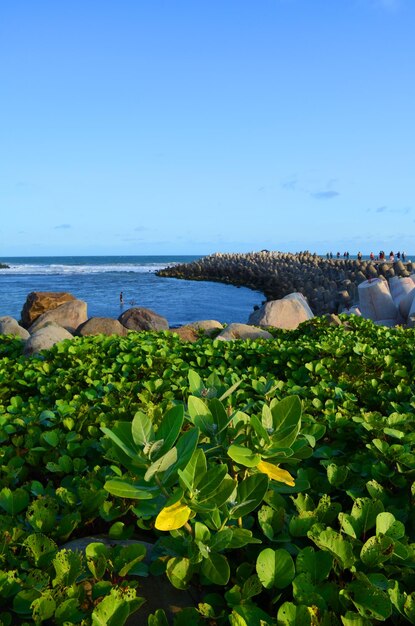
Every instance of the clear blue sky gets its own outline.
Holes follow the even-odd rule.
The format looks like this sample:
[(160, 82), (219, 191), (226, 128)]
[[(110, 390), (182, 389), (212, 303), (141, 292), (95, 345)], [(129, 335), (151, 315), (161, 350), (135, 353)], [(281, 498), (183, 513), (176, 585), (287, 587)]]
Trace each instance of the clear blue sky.
[(14, 255), (83, 254), (206, 254), (218, 251), (241, 252), (260, 249), (364, 252), (397, 249), (415, 252), (415, 1), (407, 0), (1, 0), (0, 11), (0, 257)]

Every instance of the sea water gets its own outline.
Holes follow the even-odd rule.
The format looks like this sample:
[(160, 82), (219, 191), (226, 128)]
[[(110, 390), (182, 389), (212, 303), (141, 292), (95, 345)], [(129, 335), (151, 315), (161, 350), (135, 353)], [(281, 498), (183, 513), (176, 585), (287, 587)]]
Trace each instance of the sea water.
[[(259, 306), (264, 298), (262, 293), (215, 282), (181, 280), (156, 276), (156, 270), (179, 263), (190, 262), (201, 257), (191, 256), (75, 256), (71, 257), (17, 257), (1, 258), (0, 262), (9, 265), (9, 269), (0, 269), (0, 316), (8, 315), (20, 319), (21, 310), (28, 294), (33, 291), (68, 292), (88, 304), (88, 317), (106, 317), (117, 318), (124, 311), (133, 306), (148, 308), (167, 318), (169, 325), (173, 327), (203, 319), (214, 319), (223, 323), (240, 322), (246, 324), (255, 304)], [(119, 303), (121, 291), (123, 295), (123, 304)]]

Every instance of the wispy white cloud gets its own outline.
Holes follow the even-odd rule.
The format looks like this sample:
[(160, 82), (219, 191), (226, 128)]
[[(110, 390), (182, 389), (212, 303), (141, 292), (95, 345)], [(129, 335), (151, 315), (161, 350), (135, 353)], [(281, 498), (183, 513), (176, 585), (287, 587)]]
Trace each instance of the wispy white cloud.
[(325, 191), (321, 191), (309, 194), (314, 198), (320, 200), (326, 200), (335, 198), (335, 197), (340, 195), (339, 192), (332, 190), (329, 190)]
[(310, 179), (300, 180), (296, 174), (293, 174), (285, 179), (281, 184), (282, 188), (288, 191), (307, 193), (312, 198), (320, 200), (326, 200), (333, 199), (341, 194), (333, 188), (337, 182), (337, 178), (331, 178), (324, 182), (324, 179), (319, 181), (314, 178)]
[(372, 212), (380, 214), (380, 213), (387, 214), (392, 214), (407, 215), (412, 212), (412, 208), (410, 207), (406, 207), (390, 208), (385, 205), (383, 205), (373, 209), (367, 209), (367, 212)]

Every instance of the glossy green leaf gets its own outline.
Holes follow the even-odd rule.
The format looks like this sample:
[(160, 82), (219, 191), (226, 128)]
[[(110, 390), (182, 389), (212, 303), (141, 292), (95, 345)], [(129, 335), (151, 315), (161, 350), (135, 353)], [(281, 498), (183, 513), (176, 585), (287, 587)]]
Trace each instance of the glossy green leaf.
[(187, 589), (188, 586), (193, 574), (193, 567), (189, 559), (182, 557), (175, 557), (170, 559), (169, 560), (167, 566), (166, 573), (169, 580), (174, 587), (182, 590)]
[(41, 596), (37, 598), (32, 602), (31, 606), (33, 619), (35, 623), (41, 623), (53, 617), (56, 607), (56, 602), (53, 596), (51, 591), (43, 591)]
[(122, 598), (121, 594), (117, 594), (115, 590), (111, 590), (110, 594), (105, 597), (94, 609), (91, 616), (92, 620), (92, 626), (119, 626), (120, 624), (124, 624), (130, 613), (130, 610), (127, 602)]
[(146, 414), (140, 411), (137, 411), (134, 416), (132, 423), (131, 428), (132, 437), (134, 442), (137, 446), (143, 446), (155, 440), (155, 436), (151, 421)]
[(237, 500), (230, 510), (230, 515), (233, 519), (245, 516), (260, 505), (264, 497), (268, 487), (268, 477), (264, 474), (257, 474), (250, 476), (239, 483), (237, 490)]
[(139, 484), (135, 483), (123, 478), (116, 477), (105, 482), (104, 487), (111, 494), (122, 498), (145, 499), (152, 499), (157, 494), (158, 488), (150, 486), (147, 487), (141, 483)]
[(307, 606), (301, 605), (296, 605), (291, 602), (284, 602), (280, 607), (278, 611), (277, 618), (279, 626), (313, 626), (311, 614)]
[(230, 575), (230, 569), (228, 561), (224, 555), (213, 552), (210, 552), (209, 556), (202, 561), (201, 572), (211, 583), (219, 585), (225, 585), (228, 583)]
[(29, 502), (29, 495), (23, 488), (19, 488), (12, 490), (8, 487), (4, 487), (0, 492), (0, 507), (8, 514), (14, 516), (21, 512), (28, 506)]
[(58, 549), (56, 543), (48, 537), (40, 533), (30, 534), (25, 540), (24, 545), (28, 551), (30, 556), (33, 560), (36, 567), (43, 568), (47, 567), (52, 561)]
[(76, 581), (80, 574), (83, 557), (80, 552), (65, 549), (61, 549), (56, 555), (53, 560), (52, 563), (55, 570), (55, 576), (53, 580), (53, 586), (70, 586)]
[(165, 414), (157, 430), (156, 435), (157, 440), (162, 440), (163, 444), (159, 450), (159, 455), (161, 456), (170, 450), (174, 445), (182, 429), (184, 418), (184, 409), (183, 405), (177, 405), (170, 408)]
[(308, 533), (308, 537), (321, 549), (327, 551), (335, 557), (342, 569), (350, 568), (355, 562), (355, 558), (352, 544), (344, 537), (332, 529), (321, 530), (320, 525), (314, 525)]
[(313, 547), (309, 546), (300, 551), (296, 558), (296, 570), (298, 574), (304, 573), (310, 576), (311, 581), (315, 584), (323, 582), (329, 575), (332, 569), (333, 563), (333, 558), (330, 553), (322, 550), (315, 551)]
[(247, 467), (256, 467), (261, 460), (261, 455), (252, 451), (248, 448), (244, 446), (236, 444), (233, 444), (228, 448), (227, 453), (230, 458), (238, 464)]
[(302, 409), (300, 400), (298, 396), (289, 396), (279, 401), (273, 400), (270, 406), (272, 414), (274, 432), (271, 437), (274, 444), (282, 448), (289, 448), (296, 439), (300, 430)]
[(341, 593), (353, 603), (361, 616), (367, 619), (384, 621), (390, 617), (392, 613), (392, 604), (387, 594), (373, 585), (369, 585), (363, 581), (357, 580), (347, 584)]
[(293, 581), (295, 574), (295, 568), (293, 560), (290, 554), (285, 549), (273, 550), (269, 547), (260, 552), (256, 562), (256, 570), (259, 578), (263, 586), (268, 589), (275, 587), (281, 589), (286, 587)]
[(207, 465), (205, 455), (202, 449), (198, 448), (193, 452), (192, 456), (183, 470), (178, 469), (178, 473), (182, 487), (192, 491), (197, 486), (200, 481), (202, 476), (206, 475)]
[(360, 555), (362, 562), (369, 567), (378, 566), (391, 558), (394, 552), (394, 542), (389, 536), (371, 536), (364, 544), (361, 550)]
[(405, 527), (403, 523), (395, 519), (394, 515), (390, 513), (386, 512), (382, 512), (377, 515), (376, 520), (376, 535), (383, 534), (395, 540), (400, 539), (405, 536)]
[(212, 427), (214, 423), (212, 415), (206, 403), (201, 399), (195, 396), (189, 396), (188, 401), (188, 411), (194, 425), (199, 428), (201, 432), (210, 436), (214, 433)]
[(174, 447), (167, 452), (162, 456), (158, 458), (155, 462), (150, 465), (145, 474), (144, 479), (146, 481), (151, 481), (152, 477), (165, 471), (169, 469), (172, 465), (176, 463), (178, 458), (177, 453), (177, 449)]

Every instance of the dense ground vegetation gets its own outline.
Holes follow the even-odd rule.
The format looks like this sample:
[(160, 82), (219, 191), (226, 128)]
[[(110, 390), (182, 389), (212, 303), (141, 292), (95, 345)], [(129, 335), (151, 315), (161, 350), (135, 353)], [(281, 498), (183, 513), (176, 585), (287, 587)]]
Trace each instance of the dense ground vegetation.
[[(33, 358), (23, 358), (20, 339), (0, 338), (0, 624), (121, 625), (136, 611), (139, 625), (142, 577), (164, 577), (177, 589), (193, 588), (201, 601), (178, 614), (175, 624), (216, 626), (323, 625), (415, 624), (415, 453), (415, 387), (414, 330), (378, 328), (372, 322), (352, 317), (333, 327), (323, 318), (309, 321), (295, 331), (273, 331), (274, 340), (223, 342), (206, 338), (190, 345), (171, 333), (130, 333), (127, 338), (103, 337), (75, 338)], [(83, 553), (64, 548), (66, 541), (87, 536), (154, 543), (151, 555), (143, 543), (107, 545), (96, 539)], [(149, 618), (150, 626), (167, 624), (160, 610)]]

